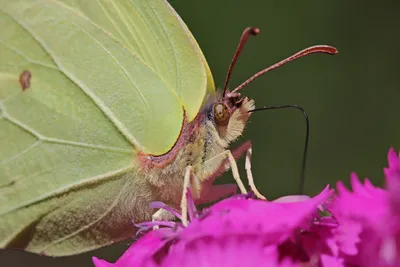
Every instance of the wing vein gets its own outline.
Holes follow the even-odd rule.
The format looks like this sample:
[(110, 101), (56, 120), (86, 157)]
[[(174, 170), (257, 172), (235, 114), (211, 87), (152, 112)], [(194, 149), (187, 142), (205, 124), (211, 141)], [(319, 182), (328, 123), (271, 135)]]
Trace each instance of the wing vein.
[[(171, 86), (164, 78), (164, 77), (160, 76), (156, 70), (155, 70), (145, 62), (137, 55), (130, 50), (126, 45), (122, 43), (114, 37), (111, 33), (107, 31), (91, 20), (86, 16), (84, 14), (80, 13), (68, 6), (55, 0), (50, 1), (54, 3), (69, 10), (75, 14), (75, 15), (80, 17), (84, 19), (90, 23), (95, 27), (100, 30), (109, 37), (117, 43), (119, 44), (133, 57), (140, 61), (140, 62), (150, 70), (162, 80), (162, 81), (169, 90), (175, 94), (177, 93), (175, 91)], [(134, 5), (132, 6), (138, 11)]]
[(5, 43), (1, 40), (0, 39), (0, 44), (4, 45), (7, 48), (13, 51), (19, 55), (23, 58), (29, 63), (41, 66), (47, 68), (60, 71), (58, 70), (60, 69), (55, 66), (50, 65), (45, 63), (43, 63), (39, 61), (33, 60), (28, 57), (24, 54), (18, 49)]
[(55, 138), (51, 138), (45, 137), (43, 140), (47, 142), (54, 143), (63, 144), (80, 147), (90, 148), (100, 150), (115, 152), (118, 152), (126, 154), (131, 154), (132, 152), (132, 150), (121, 149), (122, 148), (104, 146), (91, 144), (78, 142), (66, 140), (59, 139)]
[[(98, 46), (102, 48), (113, 60), (123, 72), (124, 74), (129, 80), (132, 85), (138, 93), (141, 99), (145, 106), (147, 111), (149, 110), (147, 101), (146, 101), (144, 96), (137, 86), (134, 82), (132, 78), (128, 73), (124, 66), (122, 66), (120, 62), (115, 58), (109, 50), (105, 47), (95, 38), (89, 33), (84, 29), (80, 27), (77, 24), (73, 23), (76, 27), (77, 27), (89, 37), (94, 41), (96, 42)], [(105, 105), (104, 103), (101, 104)]]
[(86, 188), (94, 185), (100, 182), (107, 181), (109, 178), (114, 179), (120, 175), (132, 170), (135, 167), (133, 166), (127, 166), (114, 171), (92, 177), (86, 178), (73, 183), (43, 195), (35, 199), (28, 201), (17, 206), (12, 207), (0, 213), (0, 216), (2, 216), (16, 210), (24, 208), (41, 202), (50, 198), (57, 197), (72, 191), (73, 190), (78, 190), (82, 188)]
[(178, 96), (179, 95), (180, 97), (180, 101), (182, 101), (182, 97), (180, 93), (181, 89), (181, 74), (178, 67), (177, 60), (176, 49), (173, 44), (170, 36), (166, 29), (164, 24), (161, 22), (156, 13), (151, 5), (147, 1), (147, 3), (149, 7), (153, 13), (159, 25), (160, 25), (162, 30), (165, 34), (172, 49), (174, 57), (173, 58), (173, 64), (175, 68), (176, 78), (176, 89), (179, 90)]
[[(116, 24), (115, 20), (112, 19), (109, 14), (101, 3), (100, 1), (97, 1), (103, 11), (106, 15), (108, 19), (112, 24), (124, 41), (125, 45), (129, 45), (129, 40), (128, 42), (127, 38)], [(116, 6), (116, 3), (112, 1), (110, 3), (121, 18), (122, 15)], [(142, 53), (140, 45), (136, 47), (140, 55)], [(130, 49), (126, 49), (129, 51), (130, 51)], [(133, 50), (131, 46), (130, 48)], [(128, 29), (130, 29), (129, 26)]]
[(2, 102), (0, 100), (0, 108), (3, 112), (3, 114), (4, 118), (11, 122), (13, 124), (22, 129), (28, 133), (32, 135), (36, 138), (40, 140), (43, 140), (44, 138), (45, 137), (38, 132), (31, 128), (27, 125), (14, 118), (8, 114)]
[(12, 161), (16, 159), (26, 153), (33, 148), (40, 144), (42, 140), (38, 140), (31, 145), (15, 155), (0, 162), (0, 166)]
[(57, 58), (51, 51), (29, 28), (29, 27), (7, 12), (0, 7), (0, 9), (6, 14), (14, 21), (29, 33), (52, 59), (57, 66), (63, 74), (80, 88), (100, 109), (105, 115), (113, 124), (120, 133), (132, 144), (137, 147), (141, 148), (140, 143), (130, 134), (125, 126), (120, 122), (106, 105), (96, 96), (92, 92), (92, 91), (83, 84), (80, 83), (79, 79), (77, 79), (73, 75), (69, 73), (57, 63)]
[(42, 251), (46, 251), (46, 248), (50, 247), (55, 244), (59, 243), (69, 238), (74, 236), (87, 229), (99, 222), (107, 216), (117, 205), (118, 201), (119, 201), (122, 194), (122, 193), (127, 186), (127, 181), (123, 186), (113, 202), (112, 203), (108, 208), (108, 209), (103, 212), (98, 218), (89, 223), (84, 225), (80, 228), (75, 231), (56, 240), (43, 247)]

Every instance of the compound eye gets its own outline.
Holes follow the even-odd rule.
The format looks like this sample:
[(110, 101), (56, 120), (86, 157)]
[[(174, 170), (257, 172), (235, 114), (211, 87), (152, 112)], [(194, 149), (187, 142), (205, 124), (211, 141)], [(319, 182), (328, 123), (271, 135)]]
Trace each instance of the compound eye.
[(219, 126), (226, 126), (229, 122), (230, 117), (230, 113), (228, 108), (225, 104), (221, 103), (216, 103), (214, 106), (214, 119), (215, 123)]

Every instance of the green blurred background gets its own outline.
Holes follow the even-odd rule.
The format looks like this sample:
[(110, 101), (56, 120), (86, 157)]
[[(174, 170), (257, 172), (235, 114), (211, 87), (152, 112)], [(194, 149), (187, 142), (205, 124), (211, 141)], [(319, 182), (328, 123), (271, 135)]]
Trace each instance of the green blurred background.
[[(254, 99), (257, 106), (284, 104), (300, 104), (310, 116), (311, 128), (308, 162), (306, 172), (306, 193), (312, 195), (318, 192), (328, 183), (334, 185), (337, 180), (348, 182), (350, 172), (355, 171), (362, 177), (369, 176), (375, 184), (382, 184), (382, 169), (386, 164), (386, 155), (389, 147), (400, 148), (399, 106), (400, 102), (399, 54), (400, 42), (400, 3), (392, 0), (374, 1), (326, 1), (310, 0), (296, 1), (236, 0), (226, 1), (204, 0), (200, 1), (170, 0), (173, 6), (187, 24), (202, 48), (212, 70), (217, 86), (223, 86), (225, 75), (243, 29), (248, 26), (260, 27), (261, 34), (249, 41), (234, 70), (230, 85), (234, 87), (259, 70), (272, 64), (297, 51), (314, 44), (329, 44), (337, 47), (340, 53), (336, 56), (314, 55), (293, 62), (258, 79), (245, 88), (242, 93)], [(305, 122), (300, 111), (291, 109), (254, 113), (241, 141), (251, 139), (253, 146), (253, 171), (259, 190), (270, 199), (283, 195), (297, 193), (304, 142)], [(74, 257), (53, 259), (16, 251), (0, 251), (0, 266), (91, 266), (91, 255), (114, 261), (127, 248), (128, 242), (119, 245)], [(223, 177), (219, 182), (233, 182), (229, 173)], [(243, 160), (238, 162), (244, 177)]]

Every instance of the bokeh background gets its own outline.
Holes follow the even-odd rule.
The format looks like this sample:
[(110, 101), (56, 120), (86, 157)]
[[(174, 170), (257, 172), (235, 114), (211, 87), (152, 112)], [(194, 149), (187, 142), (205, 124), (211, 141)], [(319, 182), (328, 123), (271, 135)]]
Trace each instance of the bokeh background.
[[(259, 70), (305, 47), (316, 44), (329, 44), (337, 47), (340, 53), (335, 56), (318, 54), (303, 58), (265, 75), (249, 85), (242, 93), (254, 99), (257, 106), (284, 104), (299, 104), (309, 113), (311, 128), (309, 150), (306, 174), (305, 193), (312, 195), (318, 192), (328, 183), (334, 185), (337, 180), (348, 182), (349, 172), (356, 171), (361, 177), (368, 176), (376, 184), (382, 184), (382, 169), (386, 164), (386, 155), (389, 147), (400, 148), (400, 76), (399, 72), (400, 24), (400, 3), (393, 0), (371, 1), (350, 1), (346, 0), (328, 1), (309, 0), (297, 1), (248, 0), (244, 1), (235, 0), (227, 1), (205, 0), (199, 1), (171, 0), (171, 3), (187, 24), (202, 48), (212, 70), (217, 86), (223, 86), (225, 75), (243, 29), (248, 26), (260, 27), (261, 33), (257, 37), (250, 39), (235, 68), (230, 85), (234, 87)], [(250, 139), (253, 145), (253, 170), (257, 186), (270, 199), (297, 192), (303, 153), (305, 125), (301, 111), (292, 109), (254, 113), (241, 141)], [(92, 266), (91, 255), (114, 261), (128, 247), (128, 241), (118, 245), (79, 256), (53, 259), (16, 251), (0, 251), (0, 266)], [(232, 182), (231, 174), (226, 174), (219, 182)], [(238, 162), (244, 177), (244, 160)]]

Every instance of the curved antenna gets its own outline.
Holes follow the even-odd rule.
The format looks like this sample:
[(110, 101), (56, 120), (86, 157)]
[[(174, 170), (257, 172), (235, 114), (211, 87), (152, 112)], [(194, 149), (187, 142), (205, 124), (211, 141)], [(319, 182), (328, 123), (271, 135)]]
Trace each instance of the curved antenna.
[(253, 35), (256, 35), (261, 31), (257, 28), (253, 28), (247, 27), (243, 32), (241, 37), (237, 48), (233, 57), (227, 73), (223, 90), (223, 97), (225, 97), (228, 85), (232, 71), (236, 63), (238, 57), (243, 49), (243, 48), (249, 37)]
[(232, 91), (230, 94), (233, 94), (240, 90), (251, 82), (265, 73), (270, 71), (283, 65), (298, 58), (314, 53), (326, 53), (332, 55), (337, 54), (338, 50), (334, 47), (325, 45), (317, 45), (305, 49), (300, 51), (289, 57), (273, 65), (258, 72), (252, 76)]
[(301, 196), (304, 192), (305, 177), (305, 173), (307, 157), (308, 150), (309, 136), (309, 129), (310, 125), (309, 122), (309, 118), (306, 112), (301, 106), (297, 105), (279, 105), (275, 106), (267, 106), (260, 108), (254, 109), (247, 112), (253, 112), (265, 110), (281, 109), (286, 108), (294, 108), (298, 109), (302, 111), (305, 118), (306, 124), (305, 141), (301, 171), (300, 176), (299, 186), (298, 191), (299, 189), (299, 193)]

